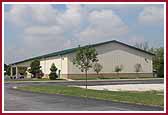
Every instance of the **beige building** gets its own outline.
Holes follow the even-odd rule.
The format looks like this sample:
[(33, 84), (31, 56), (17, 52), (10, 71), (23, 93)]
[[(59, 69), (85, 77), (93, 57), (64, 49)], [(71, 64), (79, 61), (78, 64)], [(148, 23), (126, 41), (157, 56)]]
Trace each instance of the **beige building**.
[[(96, 50), (98, 54), (99, 63), (104, 67), (100, 73), (99, 77), (118, 77), (122, 78), (127, 77), (131, 78), (132, 77), (151, 77), (153, 76), (153, 72), (152, 57), (155, 55), (151, 53), (134, 47), (114, 40), (113, 41), (109, 41), (92, 45)], [(69, 49), (62, 51), (56, 52), (49, 54), (36, 57), (25, 60), (11, 64), (12, 69), (11, 70), (12, 75), (10, 76), (19, 76), (19, 70), (23, 68), (29, 68), (31, 62), (35, 59), (39, 59), (42, 71), (43, 72), (45, 77), (47, 77), (50, 72), (50, 68), (53, 62), (60, 71), (60, 78), (71, 79), (77, 79), (82, 77), (85, 75), (74, 65), (73, 65), (72, 61), (75, 55), (77, 48), (71, 48), (73, 49)], [(88, 77), (98, 77), (95, 72), (94, 72), (91, 68), (88, 73), (89, 73)], [(142, 66), (141, 67), (140, 72), (137, 73), (134, 66), (138, 64)], [(122, 67), (122, 71), (117, 74), (115, 71), (116, 66), (118, 66)], [(27, 77), (30, 77), (30, 74), (28, 72)], [(15, 72), (12, 71), (15, 70)]]

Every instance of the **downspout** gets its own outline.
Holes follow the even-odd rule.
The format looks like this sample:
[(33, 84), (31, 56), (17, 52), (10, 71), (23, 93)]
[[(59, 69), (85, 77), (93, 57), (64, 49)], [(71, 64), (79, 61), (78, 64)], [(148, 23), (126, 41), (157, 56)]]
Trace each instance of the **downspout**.
[(59, 71), (58, 69), (58, 75), (60, 76), (58, 76), (60, 79), (62, 68), (62, 55), (60, 55), (60, 66), (61, 66)]

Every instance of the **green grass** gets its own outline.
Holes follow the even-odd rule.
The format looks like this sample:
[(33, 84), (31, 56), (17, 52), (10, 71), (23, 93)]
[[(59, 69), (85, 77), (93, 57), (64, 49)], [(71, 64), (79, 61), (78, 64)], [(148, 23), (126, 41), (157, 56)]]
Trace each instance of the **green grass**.
[[(119, 91), (108, 91), (92, 90), (88, 89), (87, 92), (87, 96), (90, 98), (92, 98), (106, 100), (120, 102), (134, 103), (139, 104), (148, 105), (163, 106), (164, 104), (163, 92), (152, 91), (144, 92), (137, 92)], [(58, 86), (27, 86), (23, 87), (19, 87), (18, 89), (20, 90), (36, 92), (42, 93), (55, 94), (61, 94), (69, 96), (73, 96), (84, 97), (86, 96), (86, 90), (81, 88), (74, 87)]]

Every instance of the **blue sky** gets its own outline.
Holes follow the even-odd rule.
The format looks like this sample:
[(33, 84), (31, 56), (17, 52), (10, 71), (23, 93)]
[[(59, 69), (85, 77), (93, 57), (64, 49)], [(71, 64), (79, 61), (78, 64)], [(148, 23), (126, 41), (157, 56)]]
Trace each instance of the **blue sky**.
[(111, 40), (117, 40), (128, 44), (133, 45), (138, 42), (139, 43), (148, 42), (150, 47), (163, 47), (164, 43), (164, 9), (162, 4), (155, 5), (149, 4), (131, 4), (133, 5), (123, 4), (103, 4), (99, 5), (93, 4), (74, 5), (70, 4), (58, 4), (52, 5), (48, 4), (44, 5), (34, 5), (30, 4), (14, 5), (6, 4), (4, 8), (5, 14), (4, 30), (5, 34), (4, 42), (5, 46), (5, 63), (10, 63), (22, 60), (30, 57), (37, 56), (48, 53), (69, 48), (75, 47), (79, 45), (83, 45), (101, 42)]

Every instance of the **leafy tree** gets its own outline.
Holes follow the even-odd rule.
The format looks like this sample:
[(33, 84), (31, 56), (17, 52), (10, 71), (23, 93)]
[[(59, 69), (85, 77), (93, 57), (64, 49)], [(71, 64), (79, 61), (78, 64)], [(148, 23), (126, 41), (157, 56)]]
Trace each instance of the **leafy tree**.
[(136, 47), (143, 50), (148, 51), (149, 49), (149, 47), (148, 42), (144, 42), (142, 43), (136, 43), (135, 46)]
[(30, 65), (30, 69), (28, 69), (28, 72), (32, 74), (33, 76), (31, 77), (36, 78), (41, 78), (43, 74), (42, 73), (41, 69), (40, 62), (39, 60), (36, 60), (32, 61)]
[(93, 67), (94, 70), (97, 74), (97, 76), (102, 69), (103, 67), (101, 64), (97, 63), (95, 63)]
[(22, 75), (26, 75), (27, 68), (25, 67), (19, 67), (19, 73)]
[(146, 42), (142, 43), (139, 43), (141, 44), (137, 43), (136, 42), (135, 47), (148, 51), (155, 54), (155, 56), (153, 58), (153, 69), (156, 70), (158, 78), (159, 77), (164, 77), (164, 48), (163, 47), (157, 48), (150, 48), (148, 47), (148, 43)]
[(135, 64), (134, 69), (135, 67), (135, 72), (136, 72), (138, 77), (139, 77), (138, 74), (139, 76), (138, 72), (142, 71), (142, 67), (141, 64)]
[(150, 51), (156, 55), (153, 57), (153, 69), (156, 70), (158, 77), (164, 77), (164, 51), (163, 47), (159, 47), (161, 48), (151, 48)]
[(117, 76), (119, 76), (119, 72), (121, 72), (123, 68), (123, 65), (119, 65), (121, 66), (117, 65), (115, 68), (115, 72), (117, 72)]
[(134, 69), (135, 67), (135, 72), (139, 72), (143, 69), (142, 68), (141, 64), (135, 64)]
[(54, 63), (51, 65), (50, 71), (51, 71), (49, 75), (50, 80), (56, 80), (54, 79), (58, 78), (57, 72), (56, 74), (57, 69)]
[(11, 71), (11, 67), (9, 65), (5, 64), (4, 65), (4, 69), (5, 73), (3, 74), (10, 76)]
[(87, 73), (90, 68), (92, 68), (93, 64), (93, 63), (98, 62), (97, 54), (96, 49), (90, 46), (82, 47), (79, 46), (78, 51), (77, 49), (76, 55), (73, 60), (73, 64), (81, 70), (81, 72), (85, 72), (86, 80), (86, 90), (87, 88)]

